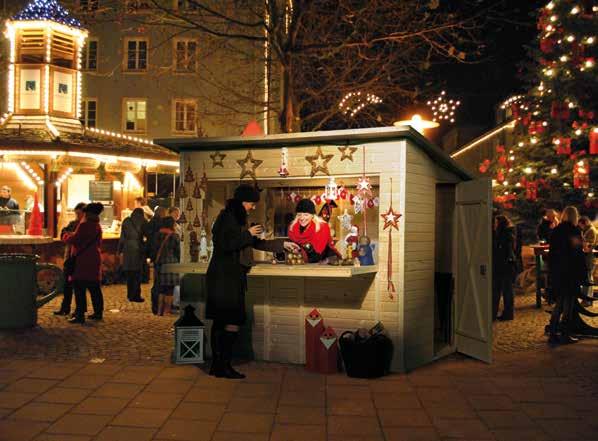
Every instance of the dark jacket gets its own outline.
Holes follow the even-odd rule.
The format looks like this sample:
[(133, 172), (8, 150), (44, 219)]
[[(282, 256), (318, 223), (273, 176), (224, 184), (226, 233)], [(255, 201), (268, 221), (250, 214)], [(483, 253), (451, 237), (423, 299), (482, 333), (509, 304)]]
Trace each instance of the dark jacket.
[(157, 234), (156, 248), (154, 252), (155, 260), (155, 265), (160, 268), (159, 281), (159, 286), (167, 286), (171, 287), (179, 284), (179, 280), (178, 273), (169, 273), (164, 271), (162, 265), (173, 263), (179, 263), (181, 251), (180, 246), (180, 236), (173, 230), (166, 228), (161, 228)]
[(547, 219), (546, 218), (542, 218), (542, 219), (539, 225), (538, 224), (537, 233), (538, 239), (541, 241), (549, 242), (553, 229), (550, 228), (551, 222)]
[[(73, 233), (76, 229), (79, 224), (79, 220), (75, 219), (75, 220), (71, 221), (61, 230), (60, 237), (63, 242), (66, 242), (66, 238), (67, 238), (69, 233)], [(64, 254), (64, 259), (68, 258), (71, 254), (72, 248), (69, 244), (66, 244)]]
[(586, 278), (586, 267), (585, 258), (582, 247), (582, 239), (581, 230), (577, 227), (568, 222), (563, 222), (553, 229), (550, 239), (550, 248), (548, 257), (550, 277), (555, 288), (578, 285)]
[(505, 227), (497, 230), (493, 232), (493, 274), (499, 277), (502, 276), (509, 276), (511, 277), (515, 275), (516, 267), (515, 244), (515, 229), (512, 227)]
[(147, 239), (146, 244), (146, 254), (150, 259), (153, 262), (155, 258), (154, 252), (156, 248), (156, 243), (158, 240), (158, 234), (162, 224), (161, 218), (155, 215), (143, 226), (143, 233)]
[(124, 220), (122, 224), (120, 237), (118, 245), (118, 252), (123, 254), (123, 263), (122, 267), (123, 271), (142, 271), (146, 251), (144, 241), (144, 225), (147, 223), (143, 217), (138, 220), (134, 220), (131, 216)]
[(101, 254), (100, 250), (102, 239), (102, 230), (98, 219), (94, 220), (90, 219), (80, 223), (74, 233), (65, 235), (66, 243), (72, 246), (72, 253), (76, 255), (76, 259), (75, 270), (72, 276), (72, 280), (89, 281), (95, 281), (99, 282), (101, 279)]
[(233, 199), (228, 201), (225, 209), (220, 212), (212, 228), (212, 237), (214, 249), (207, 273), (207, 289), (206, 318), (222, 320), (229, 324), (242, 325), (245, 320), (245, 293), (247, 285), (246, 277), (253, 264), (252, 257), (252, 248), (264, 251), (277, 252), (283, 252), (283, 240), (274, 240), (268, 241), (254, 238), (247, 229), (247, 213), (240, 202)]

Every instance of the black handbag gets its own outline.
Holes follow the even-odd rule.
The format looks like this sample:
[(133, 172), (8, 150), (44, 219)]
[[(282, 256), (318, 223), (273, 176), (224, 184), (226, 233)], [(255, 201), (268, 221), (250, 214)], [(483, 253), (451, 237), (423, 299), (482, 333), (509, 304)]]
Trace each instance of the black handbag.
[(76, 265), (76, 257), (92, 245), (97, 239), (99, 236), (98, 234), (94, 239), (87, 244), (75, 255), (71, 255), (64, 260), (63, 267), (63, 271), (65, 278), (73, 275), (75, 271)]
[(383, 376), (389, 373), (393, 350), (392, 340), (382, 333), (375, 334), (365, 338), (360, 338), (357, 332), (347, 331), (340, 336), (339, 343), (342, 357), (346, 372), (349, 377), (362, 378), (375, 378)]

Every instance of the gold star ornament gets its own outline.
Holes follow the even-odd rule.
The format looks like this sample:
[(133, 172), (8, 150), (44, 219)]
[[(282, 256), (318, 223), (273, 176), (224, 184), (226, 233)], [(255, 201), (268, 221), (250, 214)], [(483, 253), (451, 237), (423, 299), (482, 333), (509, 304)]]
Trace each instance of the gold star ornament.
[(353, 162), (353, 155), (358, 149), (355, 147), (344, 146), (346, 147), (338, 147), (338, 149), (341, 153), (341, 159), (340, 157), (341, 162), (347, 159)]
[(210, 155), (210, 157), (212, 160), (212, 168), (219, 167), (220, 167), (224, 168), (223, 163), (223, 161), (226, 156), (227, 155), (222, 153), (218, 151)]
[(244, 179), (244, 177), (249, 176), (255, 181), (256, 179), (256, 170), (263, 162), (262, 160), (258, 160), (254, 159), (251, 150), (249, 150), (245, 158), (236, 161), (241, 168), (240, 180)]
[(381, 216), (384, 221), (383, 231), (390, 227), (394, 228), (398, 231), (398, 221), (399, 219), (402, 215), (398, 213), (393, 210), (392, 206), (390, 207), (389, 207), (388, 211), (382, 214), (381, 215)]
[(315, 155), (307, 156), (305, 158), (311, 165), (311, 169), (310, 176), (312, 177), (319, 172), (329, 175), (328, 164), (334, 155), (331, 154), (325, 155), (322, 152), (321, 147), (318, 147)]

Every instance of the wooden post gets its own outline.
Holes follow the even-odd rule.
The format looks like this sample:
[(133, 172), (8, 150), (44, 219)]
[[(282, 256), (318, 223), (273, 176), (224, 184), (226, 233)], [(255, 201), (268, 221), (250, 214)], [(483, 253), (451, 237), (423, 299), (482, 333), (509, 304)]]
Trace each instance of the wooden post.
[(147, 168), (146, 166), (142, 166), (141, 170), (142, 170), (143, 190), (143, 197), (147, 202), (148, 186), (148, 177)]
[(44, 226), (47, 230), (47, 235), (51, 237), (55, 237), (57, 233), (57, 188), (55, 184), (57, 177), (56, 171), (53, 171), (50, 163), (44, 163), (44, 209)]

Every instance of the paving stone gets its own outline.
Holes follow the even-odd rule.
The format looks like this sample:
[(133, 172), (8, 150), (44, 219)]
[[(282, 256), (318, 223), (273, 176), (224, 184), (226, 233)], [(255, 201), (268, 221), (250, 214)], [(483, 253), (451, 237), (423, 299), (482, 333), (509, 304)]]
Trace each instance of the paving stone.
[(95, 439), (95, 441), (148, 441), (152, 440), (155, 433), (156, 433), (156, 429), (129, 427), (107, 426), (102, 431)]
[(146, 385), (152, 381), (156, 377), (157, 373), (152, 370), (148, 371), (142, 369), (136, 368), (125, 368), (117, 373), (111, 378), (111, 382), (118, 383), (136, 384), (141, 385)]
[(270, 437), (270, 433), (239, 433), (218, 431), (214, 433), (211, 441), (269, 441)]
[(349, 416), (333, 416), (328, 416), (328, 434), (335, 435), (368, 436), (373, 435), (377, 436), (381, 434), (381, 429), (377, 417)]
[(325, 393), (323, 392), (305, 390), (303, 391), (283, 391), (280, 396), (279, 404), (285, 406), (296, 406), (319, 407), (325, 407)]
[(143, 385), (129, 384), (106, 383), (93, 392), (92, 396), (102, 397), (117, 398), (125, 398), (130, 399), (137, 395), (143, 389)]
[(0, 408), (0, 418), (3, 418), (14, 412), (14, 409), (2, 408)]
[(241, 383), (237, 385), (234, 391), (234, 396), (239, 397), (248, 398), (263, 397), (271, 399), (276, 399), (280, 391), (280, 384), (276, 383)]
[(208, 421), (219, 421), (226, 410), (226, 405), (223, 404), (192, 402), (181, 402), (171, 415), (171, 418), (180, 419), (194, 419)]
[(232, 397), (233, 393), (233, 389), (207, 389), (198, 387), (194, 387), (189, 390), (189, 392), (185, 395), (184, 400), (186, 402), (193, 402), (216, 403), (227, 403)]
[(493, 430), (492, 432), (496, 440), (497, 441), (523, 441), (521, 440), (530, 441), (549, 441), (553, 439), (540, 429), (524, 429), (518, 428), (516, 429), (501, 429)]
[(156, 435), (156, 439), (184, 441), (210, 441), (217, 425), (217, 422), (194, 420), (187, 420), (169, 419), (159, 431)]
[(301, 424), (310, 425), (319, 425), (326, 424), (326, 413), (324, 408), (314, 407), (302, 407), (280, 406), (279, 405), (275, 419), (276, 423), (281, 424), (292, 424), (297, 425)]
[(326, 432), (326, 425), (289, 425), (275, 424), (271, 436), (270, 441), (327, 441)]
[(195, 366), (178, 366), (167, 368), (161, 371), (157, 377), (157, 379), (180, 380), (196, 380), (199, 375), (205, 375), (202, 371)]
[(432, 423), (428, 415), (425, 411), (416, 409), (379, 409), (377, 413), (381, 424), (384, 427), (412, 427), (431, 426)]
[(73, 409), (73, 413), (81, 414), (104, 415), (115, 415), (122, 411), (126, 406), (130, 400), (122, 398), (88, 397)]
[(10, 392), (14, 392), (33, 393), (37, 394), (45, 392), (49, 389), (57, 384), (59, 382), (56, 380), (43, 379), (31, 378), (22, 378), (8, 385), (3, 391)]
[(46, 432), (60, 434), (87, 435), (93, 436), (98, 434), (106, 425), (112, 417), (111, 416), (91, 415), (87, 415), (67, 414), (61, 418), (48, 428)]
[(151, 409), (131, 408), (127, 408), (119, 414), (111, 421), (111, 425), (152, 428), (157, 428), (161, 427), (171, 413), (171, 409)]
[(59, 384), (59, 387), (72, 388), (95, 389), (106, 383), (110, 380), (111, 376), (85, 375), (81, 375), (77, 374), (68, 378)]
[(264, 413), (272, 414), (276, 412), (277, 404), (277, 399), (258, 397), (234, 397), (229, 401), (226, 409), (230, 412), (241, 412)]
[(579, 418), (580, 414), (570, 407), (563, 404), (553, 403), (522, 403), (521, 406), (522, 411), (530, 417), (534, 419), (545, 418), (568, 419), (570, 418), (575, 419)]
[(493, 439), (493, 435), (479, 419), (462, 419), (458, 420), (450, 419), (434, 419), (433, 423), (439, 434), (442, 438), (463, 438), (473, 440), (480, 440)]
[(440, 437), (434, 428), (430, 427), (429, 428), (419, 427), (413, 428), (385, 427), (384, 432), (386, 441), (440, 441)]
[(0, 408), (16, 409), (22, 406), (35, 398), (38, 395), (34, 393), (8, 392), (4, 391), (0, 391)]
[(541, 429), (552, 437), (558, 440), (593, 440), (598, 438), (595, 428), (580, 419), (576, 420), (572, 419), (540, 419), (535, 421)]
[(487, 427), (491, 429), (508, 428), (535, 428), (534, 422), (525, 414), (519, 411), (501, 411), (492, 410), (490, 411), (479, 411), (478, 414)]
[(162, 409), (173, 409), (179, 405), (184, 396), (182, 393), (174, 394), (175, 393), (170, 393), (148, 392), (146, 389), (134, 398), (128, 406), (132, 407)]
[(34, 441), (91, 441), (92, 438), (88, 436), (80, 435), (53, 434), (46, 433), (42, 433), (35, 438)]
[(10, 418), (13, 419), (19, 419), (32, 421), (53, 422), (65, 414), (72, 406), (67, 404), (47, 403), (30, 402), (13, 413)]
[(105, 363), (89, 363), (76, 373), (79, 375), (84, 376), (107, 376), (111, 377), (126, 367), (124, 365)]
[(405, 379), (403, 380), (391, 381), (375, 380), (369, 383), (369, 386), (373, 394), (376, 393), (411, 393), (415, 391), (415, 388), (412, 383), (411, 383)]
[(268, 433), (271, 431), (274, 419), (274, 414), (268, 414), (246, 413), (234, 412), (225, 413), (218, 426), (218, 431), (252, 433)]
[(214, 376), (199, 376), (195, 381), (194, 386), (199, 387), (203, 389), (215, 389), (231, 391), (235, 390), (238, 385), (243, 383), (235, 381), (231, 381), (227, 379), (212, 377)]
[(471, 395), (467, 397), (467, 398), (471, 406), (476, 410), (513, 410), (515, 406), (512, 400), (508, 396), (504, 395)]
[(345, 398), (329, 398), (327, 401), (327, 415), (343, 415), (366, 416), (376, 416), (376, 410), (370, 397), (366, 398), (351, 398), (353, 399)]
[(85, 397), (89, 395), (91, 391), (87, 389), (64, 388), (60, 387), (54, 387), (43, 394), (36, 398), (36, 401), (53, 403), (74, 404), (81, 402)]
[(5, 441), (28, 441), (33, 439), (38, 434), (47, 428), (49, 424), (44, 422), (30, 421), (26, 423), (19, 420), (4, 419), (0, 421), (0, 440)]
[(27, 378), (50, 379), (59, 380), (63, 380), (82, 368), (81, 364), (67, 364), (65, 365), (54, 365), (41, 368), (31, 372), (27, 374)]

